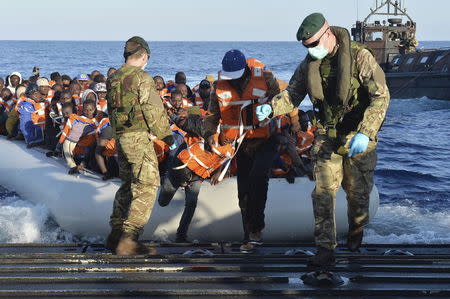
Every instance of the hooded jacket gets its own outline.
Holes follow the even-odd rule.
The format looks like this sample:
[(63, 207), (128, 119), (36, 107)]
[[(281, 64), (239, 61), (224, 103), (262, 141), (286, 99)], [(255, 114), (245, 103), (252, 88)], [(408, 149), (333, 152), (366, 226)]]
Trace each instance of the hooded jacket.
[(8, 84), (7, 88), (15, 95), (16, 88), (11, 86), (11, 76), (15, 75), (19, 77), (19, 84), (23, 83), (22, 82), (22, 77), (20, 73), (18, 72), (15, 72), (11, 73), (8, 77)]

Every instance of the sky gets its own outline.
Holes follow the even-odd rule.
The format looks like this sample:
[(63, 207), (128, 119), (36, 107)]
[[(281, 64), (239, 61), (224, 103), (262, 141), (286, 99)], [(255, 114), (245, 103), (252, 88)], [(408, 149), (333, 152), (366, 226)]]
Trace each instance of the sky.
[[(168, 0), (164, 1), (146, 0), (79, 0), (75, 1), (59, 0), (26, 0), (22, 1), (10, 0), (0, 0), (3, 13), (0, 19), (0, 24), (3, 29), (0, 40), (66, 40), (123, 41), (134, 35), (140, 35), (150, 41), (295, 41), (296, 32), (304, 17), (313, 12), (322, 12), (332, 25), (350, 28), (358, 16), (362, 20), (369, 12), (369, 8), (374, 6), (376, 0), (222, 0)], [(450, 30), (444, 30), (450, 26), (448, 15), (450, 8), (450, 0), (403, 0), (411, 16), (417, 23), (417, 39), (423, 41), (450, 40)]]

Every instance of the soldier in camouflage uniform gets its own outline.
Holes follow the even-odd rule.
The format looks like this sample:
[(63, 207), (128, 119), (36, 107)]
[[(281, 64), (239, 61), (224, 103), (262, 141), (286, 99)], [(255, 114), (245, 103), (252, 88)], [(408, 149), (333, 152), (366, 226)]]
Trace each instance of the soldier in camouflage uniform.
[(309, 262), (314, 265), (327, 265), (334, 264), (334, 249), (336, 245), (335, 206), (336, 193), (341, 184), (347, 195), (349, 230), (347, 244), (350, 250), (356, 251), (361, 244), (364, 226), (368, 224), (369, 195), (373, 187), (373, 175), (377, 157), (376, 152), (377, 134), (384, 120), (390, 97), (385, 80), (385, 75), (369, 50), (363, 46), (351, 41), (347, 30), (339, 27), (330, 27), (322, 14), (316, 13), (305, 18), (297, 33), (297, 38), (308, 50), (309, 54), (298, 67), (290, 80), (288, 88), (273, 99), (271, 105), (258, 111), (258, 118), (272, 114), (276, 116), (291, 112), (308, 94), (316, 112), (316, 124), (318, 128), (314, 144), (311, 151), (314, 164), (314, 174), (316, 185), (312, 195), (315, 223), (315, 241), (318, 248), (317, 255)]
[(172, 146), (173, 139), (166, 114), (152, 78), (143, 70), (148, 61), (150, 51), (147, 42), (139, 37), (133, 37), (126, 42), (124, 51), (125, 63), (108, 81), (108, 90), (107, 97), (111, 123), (117, 137), (119, 164), (119, 173), (122, 183), (115, 197), (110, 223), (112, 230), (107, 239), (106, 247), (121, 255), (154, 253), (138, 242), (138, 238), (149, 218), (156, 198), (157, 189), (160, 183), (157, 158), (150, 137), (150, 133)]

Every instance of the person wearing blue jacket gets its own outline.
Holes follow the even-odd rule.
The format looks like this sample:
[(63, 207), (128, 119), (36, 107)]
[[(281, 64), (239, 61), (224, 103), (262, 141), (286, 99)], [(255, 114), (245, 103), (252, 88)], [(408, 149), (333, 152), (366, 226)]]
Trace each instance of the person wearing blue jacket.
[(30, 148), (43, 142), (44, 138), (43, 130), (40, 126), (36, 125), (32, 122), (32, 114), (35, 110), (35, 103), (40, 101), (42, 96), (39, 91), (38, 86), (34, 83), (30, 83), (26, 91), (26, 99), (20, 102), (18, 111), (20, 115), (20, 124), (19, 128), (23, 135), (28, 148)]

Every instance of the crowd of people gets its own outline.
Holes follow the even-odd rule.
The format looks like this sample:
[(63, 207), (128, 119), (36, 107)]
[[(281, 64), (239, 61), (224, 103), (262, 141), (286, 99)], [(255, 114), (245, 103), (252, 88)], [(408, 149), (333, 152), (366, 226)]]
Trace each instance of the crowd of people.
[[(119, 167), (115, 136), (108, 114), (107, 87), (108, 79), (116, 72), (116, 68), (110, 68), (106, 76), (95, 70), (89, 74), (81, 74), (75, 78), (55, 72), (48, 78), (40, 75), (39, 68), (35, 67), (32, 76), (26, 81), (19, 72), (13, 72), (4, 80), (0, 77), (0, 133), (13, 140), (24, 140), (28, 149), (37, 146), (47, 150), (46, 157), (61, 157), (65, 159), (71, 175), (77, 174), (86, 169), (100, 173), (104, 181), (119, 176)], [(223, 177), (237, 175), (236, 150), (232, 145), (223, 143), (224, 134), (218, 126), (218, 132), (214, 135), (216, 147), (212, 147), (202, 137), (201, 121), (212, 114), (210, 105), (211, 95), (215, 89), (216, 80), (214, 75), (208, 75), (192, 88), (188, 85), (185, 72), (177, 72), (173, 80), (166, 80), (161, 76), (154, 76), (154, 87), (158, 92), (166, 112), (175, 141), (173, 148), (155, 136), (150, 136), (158, 161), (162, 187), (158, 201), (161, 206), (167, 206), (179, 188), (184, 188), (186, 196), (186, 205), (177, 234), (176, 242), (187, 242), (187, 231), (195, 210), (202, 181), (210, 178), (213, 185), (219, 182)], [(312, 111), (304, 112), (300, 110), (296, 113), (275, 118), (266, 126), (276, 145), (276, 149), (273, 153), (272, 177), (284, 178), (291, 183), (295, 182), (295, 177), (306, 176), (312, 178), (309, 151), (314, 139), (314, 127), (312, 123)], [(253, 58), (246, 60), (250, 66), (265, 69), (265, 65)]]
[[(0, 134), (7, 135), (8, 139), (24, 140), (28, 149), (37, 146), (48, 149), (47, 156), (64, 156), (69, 168), (69, 174), (75, 174), (86, 168), (100, 172), (105, 180), (118, 175), (115, 143), (107, 112), (106, 87), (107, 78), (98, 71), (93, 71), (90, 75), (82, 74), (73, 79), (66, 75), (61, 75), (57, 72), (52, 73), (49, 79), (40, 75), (39, 68), (35, 67), (32, 75), (28, 80), (24, 80), (19, 72), (13, 72), (4, 80), (0, 78)], [(107, 72), (109, 77), (116, 69), (112, 68)]]
[[(194, 213), (202, 181), (209, 179), (214, 185), (227, 176), (235, 175), (244, 236), (240, 251), (251, 252), (262, 242), (265, 225), (265, 211), (270, 177), (281, 177), (292, 183), (297, 175), (305, 175), (316, 182), (311, 196), (315, 221), (314, 234), (317, 252), (307, 263), (319, 267), (335, 265), (334, 251), (336, 247), (335, 202), (338, 189), (341, 185), (348, 197), (348, 225), (347, 246), (350, 251), (358, 251), (363, 239), (364, 228), (369, 222), (369, 202), (377, 156), (377, 136), (385, 118), (390, 99), (384, 73), (372, 54), (366, 47), (350, 40), (348, 29), (329, 25), (322, 13), (313, 13), (305, 18), (297, 32), (297, 39), (308, 50), (308, 54), (298, 66), (288, 84), (280, 80), (260, 61), (254, 58), (247, 59), (241, 50), (233, 49), (224, 54), (218, 80), (209, 74), (193, 88), (188, 87), (185, 73), (179, 71), (172, 82), (156, 75), (153, 79), (145, 70), (151, 53), (148, 43), (141, 37), (135, 36), (126, 41), (123, 54), (125, 62), (119, 69), (110, 68), (106, 77), (97, 71), (74, 78), (54, 72), (49, 79), (40, 76), (38, 67), (33, 68), (33, 75), (26, 81), (16, 71), (0, 82), (1, 100), (0, 131), (11, 139), (24, 139), (28, 147), (41, 146), (48, 148), (47, 156), (63, 155), (72, 175), (85, 168), (101, 172), (105, 180), (118, 175), (122, 183), (115, 196), (110, 222), (111, 229), (104, 246), (119, 255), (156, 254), (156, 249), (147, 247), (138, 240), (156, 201), (162, 206), (168, 205), (179, 188), (184, 188), (186, 205), (178, 227), (176, 242), (186, 242), (188, 228)], [(315, 111), (300, 111), (298, 107), (308, 94)]]

